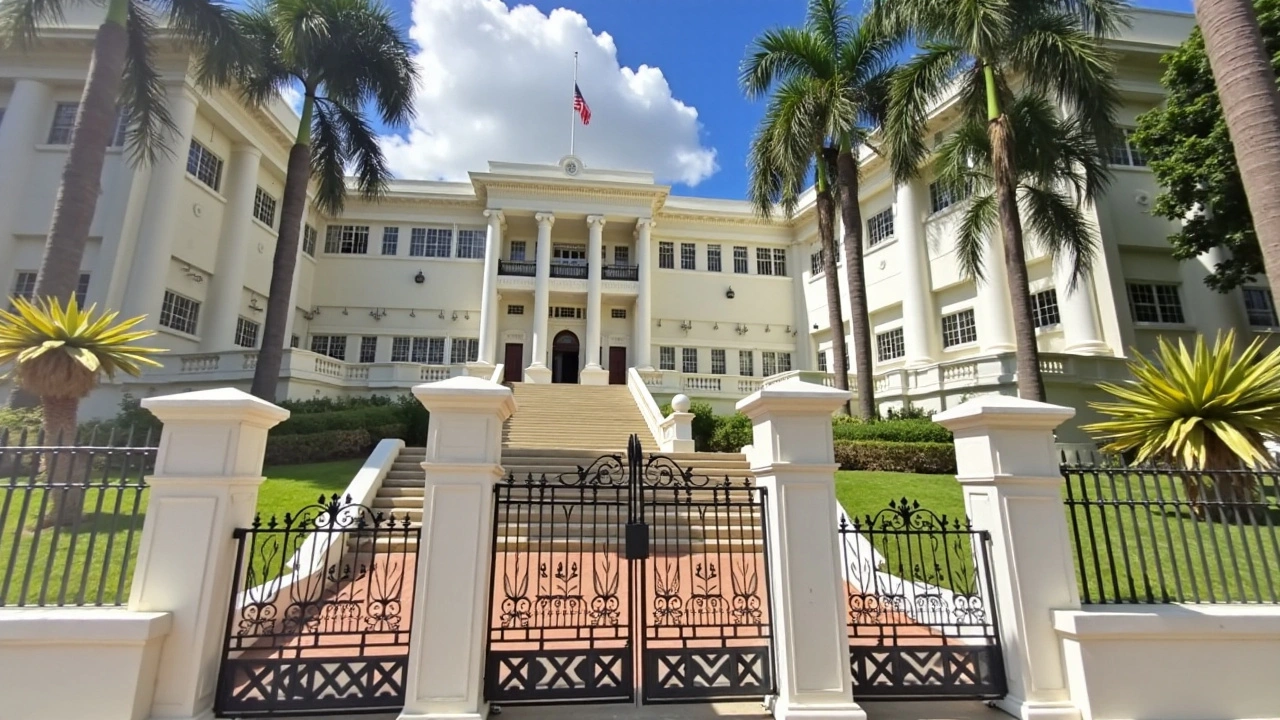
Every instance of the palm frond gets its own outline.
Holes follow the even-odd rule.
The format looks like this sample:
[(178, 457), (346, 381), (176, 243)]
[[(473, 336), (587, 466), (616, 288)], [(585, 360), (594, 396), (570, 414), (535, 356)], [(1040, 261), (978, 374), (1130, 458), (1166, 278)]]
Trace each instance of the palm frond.
[(755, 99), (766, 95), (774, 85), (798, 77), (832, 77), (835, 72), (835, 59), (816, 33), (807, 28), (779, 28), (766, 31), (754, 41), (740, 69), (740, 83), (748, 98)]
[(1079, 282), (1088, 275), (1098, 253), (1097, 235), (1094, 228), (1088, 221), (1080, 205), (1065, 194), (1048, 188), (1025, 185), (1019, 188), (1019, 203), (1021, 207), (1023, 222), (1031, 231), (1032, 236), (1055, 261), (1067, 263), (1072, 269), (1069, 290), (1074, 292)]
[(314, 105), (311, 141), (311, 175), (316, 184), (315, 204), (324, 212), (331, 215), (338, 215), (344, 206), (346, 187), (345, 181), (347, 153), (342, 124), (337, 118), (331, 102), (318, 98)]
[(236, 13), (230, 6), (218, 0), (151, 0), (152, 4), (168, 9), (168, 30), (187, 46), (194, 50), (194, 74), (197, 82), (205, 88), (227, 85), (235, 79), (237, 62), (244, 57), (248, 49), (237, 26)]
[(0, 5), (0, 47), (14, 45), (24, 49), (30, 47), (38, 38), (40, 28), (52, 24), (60, 24), (65, 20), (65, 10), (86, 4), (86, 0), (1, 0)]
[(358, 109), (352, 109), (336, 103), (330, 103), (334, 118), (341, 129), (341, 133), (344, 139), (345, 158), (354, 171), (355, 181), (357, 187), (365, 199), (374, 200), (382, 196), (385, 192), (387, 182), (393, 177), (381, 148), (377, 134)]
[(259, 105), (278, 97), (296, 79), (295, 70), (290, 64), (284, 54), (279, 32), (272, 13), (269, 9), (259, 6), (237, 14), (237, 24), (245, 42), (245, 56), (237, 60), (236, 73), (242, 96), (249, 103)]
[(156, 56), (153, 40), (159, 27), (145, 0), (129, 0), (126, 30), (127, 46), (122, 78), (120, 102), (121, 109), (129, 119), (129, 127), (126, 138), (127, 149), (134, 163), (154, 163), (159, 157), (171, 155), (174, 151), (165, 141), (177, 130), (168, 106), (168, 93), (156, 65)]
[[(996, 230), (998, 215), (995, 195), (989, 192), (972, 197), (964, 209), (962, 219), (956, 233), (956, 257), (962, 274), (980, 284), (985, 280), (985, 257), (988, 239)], [(1003, 258), (996, 258), (995, 262), (1000, 262)]]
[(916, 174), (927, 153), (924, 137), (929, 113), (961, 69), (965, 56), (956, 46), (929, 44), (922, 47), (921, 53), (902, 65), (894, 75), (889, 87), (889, 108), (883, 129), (895, 178), (904, 181)]
[(1094, 36), (1079, 27), (1077, 17), (1064, 13), (1041, 12), (1029, 15), (1027, 24), (1010, 42), (1005, 51), (1006, 62), (1024, 78), (1030, 90), (1056, 99), (1071, 112), (1076, 113), (1096, 132), (1104, 134), (1113, 126), (1120, 101), (1115, 85), (1115, 55), (1104, 47)]

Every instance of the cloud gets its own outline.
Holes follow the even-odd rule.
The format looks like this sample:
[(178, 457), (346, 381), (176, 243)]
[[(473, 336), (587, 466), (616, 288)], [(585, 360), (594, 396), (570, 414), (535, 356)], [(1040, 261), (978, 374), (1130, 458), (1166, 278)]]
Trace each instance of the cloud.
[(619, 66), (616, 44), (608, 33), (593, 33), (582, 14), (561, 8), (546, 15), (531, 5), (509, 7), (499, 0), (413, 0), (411, 37), (422, 50), (415, 56), (423, 78), (416, 98), (418, 117), (404, 135), (382, 138), (394, 173), (403, 178), (464, 180), (468, 171), (486, 169), (488, 160), (552, 164), (568, 153), (572, 104), (573, 52), (579, 52), (579, 86), (593, 113), (589, 127), (577, 123), (575, 152), (589, 167), (653, 171), (660, 181), (694, 185), (718, 171), (715, 149), (701, 145), (697, 110), (675, 98), (660, 68), (642, 65), (635, 69)]

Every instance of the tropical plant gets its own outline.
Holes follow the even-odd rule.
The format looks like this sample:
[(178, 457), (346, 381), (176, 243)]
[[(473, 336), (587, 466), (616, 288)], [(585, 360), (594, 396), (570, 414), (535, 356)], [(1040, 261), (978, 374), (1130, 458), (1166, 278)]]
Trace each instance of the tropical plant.
[[(1216, 248), (1226, 249), (1204, 282), (1221, 293), (1252, 282), (1255, 277), (1266, 273), (1258, 238), (1205, 47), (1205, 39), (1198, 27), (1179, 47), (1162, 58), (1165, 69), (1161, 81), (1166, 91), (1165, 102), (1138, 117), (1136, 132), (1131, 136), (1161, 187), (1151, 212), (1178, 223), (1177, 232), (1169, 237), (1175, 259), (1191, 259)], [(1280, 76), (1280, 0), (1254, 0), (1257, 18), (1274, 77)]]
[(1270, 55), (1265, 45), (1251, 0), (1195, 0), (1194, 9), (1229, 131), (1239, 172), (1254, 222), (1263, 261), (1272, 288), (1280, 288), (1280, 97)]
[[(1268, 351), (1263, 338), (1256, 338), (1238, 356), (1235, 352), (1235, 331), (1217, 337), (1213, 349), (1198, 335), (1192, 352), (1181, 339), (1176, 346), (1161, 336), (1155, 355), (1156, 362), (1136, 353), (1129, 367), (1134, 379), (1123, 384), (1101, 383), (1099, 388), (1114, 396), (1117, 401), (1089, 403), (1093, 408), (1111, 419), (1083, 426), (1106, 442), (1103, 450), (1115, 452), (1136, 451), (1136, 462), (1160, 461), (1174, 463), (1190, 471), (1204, 471), (1214, 490), (1214, 500), (1220, 503), (1237, 503), (1253, 498), (1257, 491), (1254, 481), (1245, 474), (1220, 472), (1244, 467), (1271, 466), (1275, 463), (1265, 447), (1265, 439), (1280, 435), (1280, 353)], [(1204, 488), (1200, 476), (1184, 475), (1187, 495), (1202, 517)]]
[[(187, 149), (167, 147), (166, 138), (176, 128), (165, 103), (166, 85), (157, 63), (156, 38), (162, 35), (173, 38), (185, 49), (194, 51), (194, 73), (201, 86), (210, 87), (228, 83), (227, 63), (243, 49), (229, 8), (218, 0), (107, 0), (105, 19), (97, 30), (88, 72), (54, 206), (53, 216), (33, 297), (70, 299), (75, 293), (86, 242), (100, 192), (100, 180), (107, 150), (119, 114), (128, 119), (126, 145), (134, 163), (153, 162), (158, 156)], [(30, 47), (49, 26), (63, 22), (65, 9), (82, 5), (71, 0), (0, 0), (0, 42)]]
[(239, 15), (239, 26), (251, 49), (236, 70), (247, 101), (257, 104), (276, 99), (289, 87), (301, 91), (301, 120), (289, 155), (261, 349), (252, 385), (253, 395), (274, 402), (289, 315), (293, 312), (292, 283), (310, 180), (315, 179), (315, 202), (320, 210), (334, 216), (342, 211), (347, 191), (346, 168), (354, 169), (353, 185), (367, 200), (382, 197), (391, 174), (374, 129), (365, 113), (372, 107), (386, 127), (398, 127), (414, 116), (413, 97), (417, 76), (408, 41), (397, 28), (391, 11), (374, 0), (276, 0), (256, 5)]
[[(1017, 383), (1020, 397), (1044, 401), (1023, 241), (1022, 207), (1037, 200), (1026, 193), (1026, 173), (1018, 167), (1020, 142), (1040, 142), (1035, 136), (1019, 140), (1017, 132), (1031, 132), (1031, 127), (1017, 127), (1018, 105), (1039, 105), (1045, 97), (1059, 106), (1076, 130), (1075, 137), (1091, 138), (1090, 147), (1105, 147), (1115, 133), (1114, 118), (1118, 103), (1113, 57), (1099, 41), (1126, 22), (1124, 0), (990, 0), (978, 3), (959, 3), (942, 0), (899, 0), (878, 3), (873, 20), (887, 34), (915, 42), (920, 51), (901, 66), (891, 85), (884, 135), (895, 176), (902, 182), (916, 176), (930, 154), (925, 135), (930, 112), (947, 97), (954, 96), (966, 121), (985, 123), (992, 197), (980, 215), (999, 225), (1009, 283), (1017, 353)], [(1100, 185), (1096, 178), (1081, 185), (1088, 193), (1096, 192)], [(1088, 269), (1076, 257), (1076, 276)], [(980, 262), (969, 262), (970, 273), (981, 268)]]
[[(73, 297), (64, 305), (56, 298), (32, 302), (15, 297), (13, 311), (0, 310), (0, 367), (9, 366), (18, 386), (39, 397), (43, 407), (43, 431), (46, 445), (72, 444), (76, 440), (78, 403), (93, 390), (102, 374), (112, 379), (119, 372), (138, 377), (143, 366), (160, 366), (151, 356), (163, 350), (136, 346), (137, 342), (151, 336), (155, 332), (133, 330), (146, 316), (141, 316), (117, 322), (118, 313), (113, 311), (98, 313), (94, 304), (82, 310)], [(83, 492), (69, 487), (65, 492), (54, 493), (54, 509), (48, 516), (50, 522), (65, 525), (76, 522), (82, 509)], [(55, 462), (52, 452), (44, 461), (49, 484), (66, 484), (75, 471), (75, 462)]]
[(847, 358), (839, 293), (833, 206), (837, 195), (841, 204), (845, 261), (849, 279), (850, 333), (853, 339), (860, 416), (874, 417), (875, 409), (868, 299), (863, 259), (862, 222), (859, 200), (859, 152), (884, 113), (893, 44), (866, 24), (857, 24), (845, 11), (843, 0), (809, 0), (804, 26), (769, 30), (755, 40), (741, 69), (741, 83), (748, 97), (757, 98), (773, 93), (764, 119), (752, 143), (749, 161), (752, 169), (749, 194), (757, 209), (766, 217), (777, 202), (788, 215), (793, 214), (812, 167), (816, 177), (816, 206), (834, 350), (833, 370), (838, 388), (847, 389)]

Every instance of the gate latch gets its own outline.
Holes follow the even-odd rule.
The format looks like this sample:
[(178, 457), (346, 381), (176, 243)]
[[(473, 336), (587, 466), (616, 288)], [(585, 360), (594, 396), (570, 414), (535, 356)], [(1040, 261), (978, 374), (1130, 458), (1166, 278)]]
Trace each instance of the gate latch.
[(626, 525), (625, 540), (625, 557), (629, 560), (642, 560), (649, 558), (649, 527), (647, 523), (641, 522), (630, 522)]

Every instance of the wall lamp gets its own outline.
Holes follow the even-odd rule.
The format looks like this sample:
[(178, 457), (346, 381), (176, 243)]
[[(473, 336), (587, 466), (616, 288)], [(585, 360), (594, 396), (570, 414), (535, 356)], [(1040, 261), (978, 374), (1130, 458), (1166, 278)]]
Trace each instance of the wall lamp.
[(413, 279), (416, 284), (423, 284), (425, 281), (425, 275), (420, 269), (416, 274)]
[(730, 286), (725, 293), (725, 297), (731, 300), (735, 298), (735, 293), (731, 286)]

